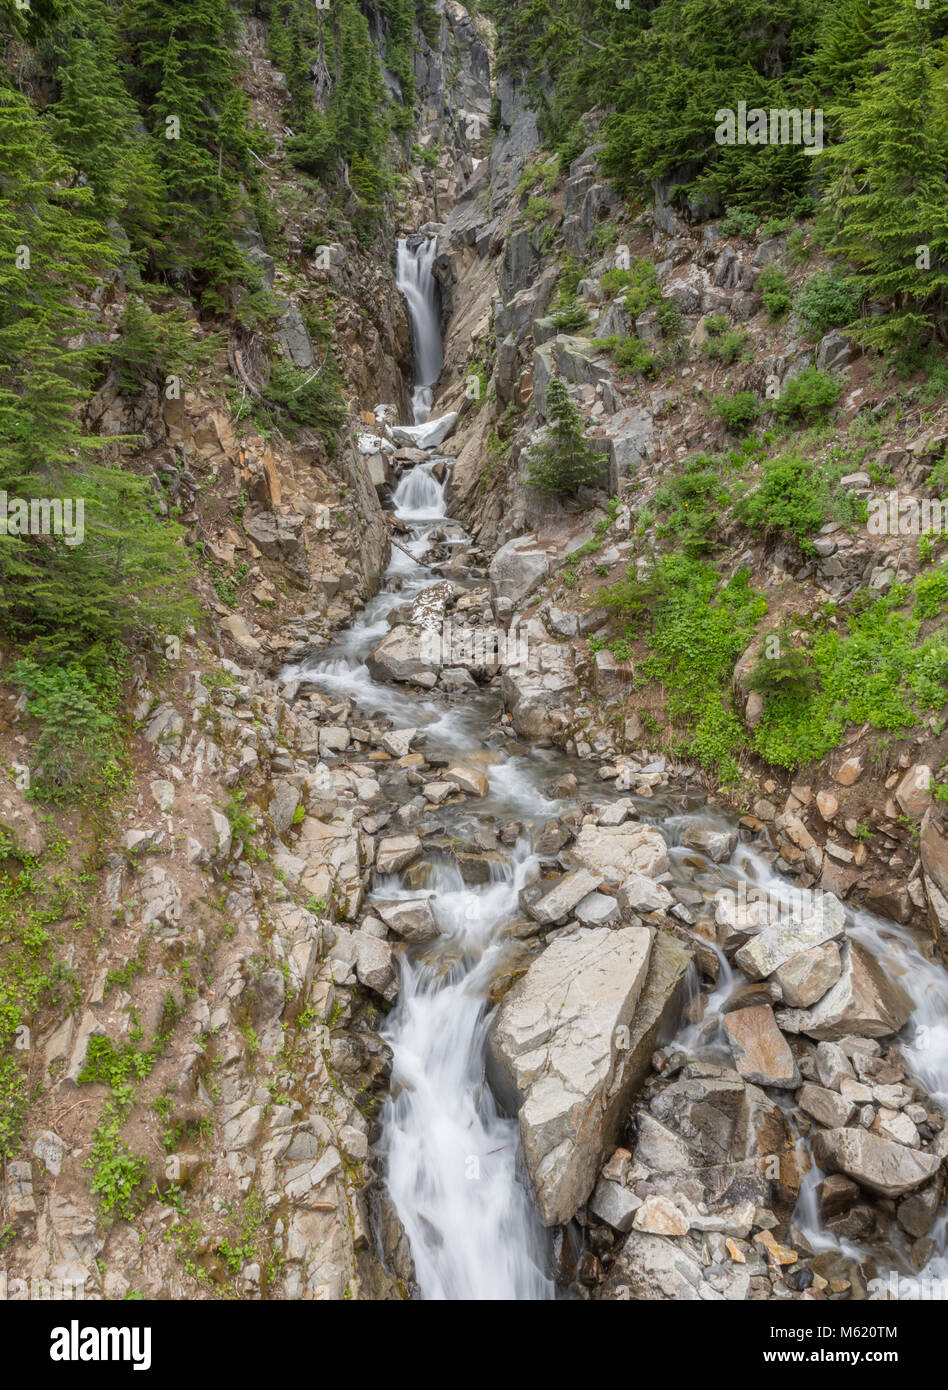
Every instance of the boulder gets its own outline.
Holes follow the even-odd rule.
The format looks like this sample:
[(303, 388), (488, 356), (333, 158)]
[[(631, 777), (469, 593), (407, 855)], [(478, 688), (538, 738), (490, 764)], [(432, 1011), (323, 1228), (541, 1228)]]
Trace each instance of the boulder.
[(660, 833), (651, 827), (638, 823), (627, 823), (616, 827), (583, 826), (575, 840), (561, 855), (562, 861), (587, 869), (610, 882), (624, 884), (633, 874), (652, 879), (669, 869), (669, 861), (666, 842)]
[(712, 823), (699, 821), (690, 821), (683, 827), (681, 835), (681, 843), (686, 847), (704, 854), (715, 863), (725, 862), (731, 857), (736, 846), (738, 837), (736, 831), (725, 829)]
[(428, 898), (406, 899), (388, 903), (375, 903), (375, 910), (389, 928), (405, 940), (412, 942), (424, 942), (432, 939), (440, 933)]
[(791, 900), (786, 911), (776, 923), (768, 926), (738, 951), (735, 956), (736, 963), (751, 980), (764, 979), (793, 957), (811, 948), (842, 937), (845, 931), (845, 913), (841, 903), (833, 894), (815, 893), (810, 895), (801, 895)]
[(808, 1010), (789, 1011), (789, 1016), (781, 1015), (781, 1025), (821, 1041), (835, 1041), (852, 1034), (873, 1038), (888, 1036), (899, 1031), (913, 1012), (913, 1002), (897, 982), (888, 977), (877, 960), (855, 941), (845, 944), (841, 953), (841, 977), (819, 1002)]
[(420, 855), (422, 851), (421, 841), (417, 835), (410, 834), (401, 836), (389, 837), (382, 840), (377, 847), (375, 868), (378, 873), (383, 875), (397, 873), (415, 861)]
[(440, 668), (440, 643), (438, 636), (417, 628), (398, 626), (391, 631), (366, 658), (366, 664), (371, 675), (377, 679), (411, 683), (430, 688), (436, 685)]
[(602, 1178), (598, 1183), (588, 1203), (588, 1212), (617, 1231), (624, 1233), (632, 1229), (633, 1220), (637, 1209), (642, 1205), (642, 1199), (636, 1196), (631, 1190), (617, 1182)]
[(731, 1011), (725, 1015), (723, 1022), (739, 1074), (754, 1084), (795, 1089), (800, 1083), (799, 1073), (791, 1051), (775, 1020), (772, 1008), (768, 1003)]
[(895, 1198), (918, 1187), (932, 1177), (941, 1165), (937, 1155), (908, 1148), (891, 1140), (880, 1138), (860, 1128), (841, 1128), (817, 1132), (813, 1140), (814, 1155), (820, 1166), (828, 1171), (844, 1173), (865, 1188), (884, 1197)]
[(597, 876), (582, 868), (571, 873), (565, 874), (553, 887), (527, 909), (530, 916), (544, 927), (566, 922), (572, 910), (598, 887), (599, 880)]
[(536, 547), (536, 536), (522, 536), (510, 540), (496, 552), (489, 567), (488, 574), (495, 614), (508, 614), (518, 607), (550, 573), (550, 558), (545, 550)]
[(619, 1057), (620, 1029), (629, 1029), (647, 974), (653, 938), (645, 927), (581, 929), (556, 939), (503, 998), (490, 1034), (491, 1055), (507, 1087), (520, 1102), (519, 1123), (527, 1167), (533, 1183), (541, 1218), (546, 1225), (565, 1224), (589, 1195), (611, 1136), (604, 1132), (604, 1119)]
[(780, 987), (784, 1003), (793, 1008), (807, 1008), (819, 1001), (840, 978), (842, 967), (839, 949), (835, 941), (830, 941), (793, 956), (774, 972), (773, 978)]
[(846, 1126), (855, 1113), (855, 1104), (841, 1096), (838, 1092), (808, 1082), (801, 1089), (796, 1098), (797, 1103), (802, 1110), (827, 1128), (836, 1128)]
[(478, 797), (486, 796), (489, 789), (488, 778), (478, 769), (455, 764), (448, 768), (444, 775), (444, 779), (455, 784), (464, 793)]

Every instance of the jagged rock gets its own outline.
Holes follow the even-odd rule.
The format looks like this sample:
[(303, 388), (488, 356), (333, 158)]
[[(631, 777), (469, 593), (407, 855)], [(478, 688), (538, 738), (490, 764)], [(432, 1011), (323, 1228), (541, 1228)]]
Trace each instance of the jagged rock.
[(903, 813), (912, 820), (921, 820), (932, 803), (930, 788), (933, 779), (932, 768), (923, 764), (918, 764), (909, 769), (899, 783), (895, 791), (895, 798)]
[(439, 642), (421, 629), (399, 626), (390, 632), (366, 658), (366, 663), (371, 675), (377, 679), (411, 683), (429, 688), (436, 685), (440, 668)]
[(547, 926), (565, 922), (573, 908), (596, 889), (599, 881), (597, 876), (583, 869), (571, 873), (567, 873), (546, 893), (539, 900), (528, 907), (528, 912), (531, 917), (542, 925)]
[(723, 1022), (739, 1074), (747, 1080), (759, 1085), (787, 1088), (797, 1088), (800, 1078), (792, 1053), (775, 1020), (773, 1011), (768, 1003), (731, 1011), (725, 1015)]
[(392, 425), (388, 427), (390, 437), (394, 443), (430, 450), (441, 445), (455, 427), (458, 417), (457, 412), (452, 412), (419, 425), (405, 426)]
[(378, 845), (375, 865), (377, 873), (385, 875), (397, 873), (412, 863), (422, 854), (422, 844), (417, 835), (406, 835), (383, 839)]
[(353, 934), (356, 947), (356, 973), (360, 984), (375, 991), (388, 1001), (393, 1001), (397, 993), (396, 972), (391, 949), (387, 943), (361, 930)]
[(866, 1188), (882, 1196), (893, 1198), (920, 1186), (938, 1171), (940, 1160), (937, 1155), (920, 1152), (889, 1140), (877, 1137), (860, 1128), (838, 1128), (818, 1132), (813, 1139), (814, 1153), (820, 1166), (830, 1171), (841, 1171)]
[(706, 855), (716, 863), (724, 862), (730, 858), (737, 844), (737, 832), (723, 829), (716, 825), (703, 822), (688, 822), (682, 830), (681, 841), (684, 846), (698, 851)]
[(669, 862), (666, 841), (656, 829), (638, 823), (613, 827), (583, 826), (575, 840), (561, 855), (562, 861), (587, 869), (606, 880), (622, 884), (633, 874), (653, 878), (669, 869)]
[(273, 789), (268, 808), (268, 814), (274, 830), (278, 835), (284, 834), (294, 825), (294, 818), (301, 801), (300, 789), (292, 783), (284, 780), (280, 780), (273, 783)]
[(606, 926), (618, 921), (620, 914), (619, 904), (616, 899), (598, 892), (592, 892), (578, 903), (573, 911), (573, 916), (584, 926)]
[(642, 1204), (642, 1199), (636, 1196), (631, 1190), (617, 1182), (601, 1177), (588, 1203), (588, 1211), (594, 1216), (618, 1231), (624, 1233), (630, 1231), (636, 1211)]
[(244, 529), (257, 547), (270, 559), (287, 563), (299, 562), (303, 553), (303, 529), (305, 518), (299, 513), (278, 514), (273, 512), (261, 512), (244, 523)]
[(793, 956), (774, 972), (773, 978), (780, 987), (784, 1003), (791, 1008), (806, 1008), (817, 1002), (837, 982), (842, 972), (841, 956), (834, 940)]
[(618, 1059), (617, 1030), (630, 1025), (646, 978), (652, 938), (644, 927), (582, 929), (556, 939), (503, 998), (490, 1034), (491, 1053), (509, 1089), (520, 1101), (519, 1121), (525, 1157), (545, 1225), (566, 1223), (589, 1194), (610, 1138), (602, 1129)]
[(831, 1128), (845, 1127), (855, 1114), (855, 1105), (835, 1091), (808, 1082), (801, 1089), (796, 1097), (797, 1103), (801, 1109), (814, 1118), (822, 1125)]
[(375, 903), (375, 909), (387, 926), (399, 936), (410, 942), (424, 942), (432, 939), (439, 934), (437, 925), (428, 898), (402, 900), (390, 903)]
[(636, 913), (646, 915), (652, 912), (669, 910), (675, 900), (663, 885), (640, 873), (633, 873), (625, 876), (617, 894), (619, 905), (624, 913)]
[(781, 1025), (819, 1040), (834, 1041), (854, 1033), (869, 1038), (883, 1037), (899, 1031), (914, 1011), (912, 1001), (896, 981), (887, 977), (879, 962), (854, 940), (843, 945), (841, 978), (818, 1003), (808, 1010), (791, 1011), (780, 1018)]
[(945, 832), (945, 822), (936, 816), (935, 809), (929, 809), (922, 822), (920, 842), (920, 854), (930, 922), (934, 936), (940, 947), (944, 957), (948, 960), (948, 836)]
[(626, 1238), (598, 1294), (601, 1300), (630, 1299), (646, 1301), (694, 1301), (698, 1300), (723, 1301), (723, 1295), (706, 1282), (701, 1261), (678, 1241), (670, 1238), (633, 1230)]
[(141, 907), (140, 920), (144, 926), (153, 925), (176, 928), (180, 919), (181, 903), (180, 891), (168, 870), (157, 864), (150, 864), (142, 876), (139, 888)]
[(767, 927), (736, 952), (735, 961), (749, 978), (755, 980), (764, 979), (793, 957), (813, 947), (843, 937), (845, 930), (845, 914), (842, 905), (834, 895), (823, 893), (793, 901), (782, 920)]

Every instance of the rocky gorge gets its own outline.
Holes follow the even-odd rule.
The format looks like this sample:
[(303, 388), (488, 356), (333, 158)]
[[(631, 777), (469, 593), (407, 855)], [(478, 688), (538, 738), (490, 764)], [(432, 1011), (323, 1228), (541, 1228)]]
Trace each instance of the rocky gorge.
[[(78, 822), (56, 823), (10, 785), (0, 792), (3, 854), (57, 889), (68, 990), (59, 1004), (37, 999), (24, 1050), (30, 1097), (22, 1145), (4, 1163), (2, 1206), (5, 1257), (22, 1296), (45, 1281), (83, 1288), (85, 1298), (378, 1300), (837, 1301), (892, 1298), (893, 1279), (947, 1279), (945, 1165), (948, 1154), (948, 842), (936, 786), (944, 739), (934, 717), (880, 757), (866, 720), (797, 775), (748, 754), (736, 792), (680, 746), (633, 680), (639, 655), (588, 642), (608, 630), (602, 592), (663, 542), (639, 518), (683, 456), (708, 443), (707, 397), (720, 361), (701, 352), (717, 315), (757, 336), (747, 382), (789, 381), (814, 364), (842, 377), (840, 427), (864, 411), (869, 391), (855, 347), (834, 330), (809, 347), (790, 331), (775, 342), (755, 290), (761, 268), (784, 254), (786, 233), (752, 243), (688, 223), (661, 187), (631, 222), (600, 162), (597, 125), (555, 189), (547, 224), (525, 225), (523, 213), (545, 158), (533, 108), (508, 72), (492, 72), (494, 26), (445, 0), (435, 42), (418, 44), (418, 159), (385, 228), (386, 251), (333, 241), (323, 265), (304, 254), (312, 209), (278, 177), (271, 187), (288, 211), (289, 266), (262, 265), (287, 306), (276, 335), (282, 352), (307, 372), (319, 362), (303, 308), (333, 298), (332, 345), (345, 374), (346, 416), (337, 449), (235, 420), (209, 372), (178, 400), (128, 399), (110, 378), (86, 411), (98, 434), (147, 436), (137, 465), (172, 480), (189, 539), (213, 565), (201, 616), (181, 641), (140, 654), (130, 678), (133, 774), (94, 850), (87, 902), (55, 875), (63, 835), (80, 843)], [(650, 341), (655, 310), (634, 317), (599, 287), (616, 260), (606, 226), (654, 259), (662, 296), (684, 317), (690, 349), (673, 383), (624, 379), (605, 349), (556, 325), (563, 256), (585, 259), (578, 291), (603, 341), (616, 331)], [(881, 594), (908, 563), (898, 542), (829, 525), (803, 560), (789, 545), (735, 536), (732, 560), (797, 614), (866, 583)], [(607, 483), (569, 503), (545, 503), (526, 482), (529, 451), (549, 425), (545, 391), (553, 378), (566, 382), (606, 460)], [(885, 445), (891, 467), (918, 487), (945, 455), (941, 420)], [(253, 19), (243, 29), (250, 101), (280, 141), (273, 94), (282, 82)], [(746, 678), (770, 617), (732, 662), (731, 698), (748, 731), (760, 713)], [(9, 696), (0, 726), (6, 760), (15, 764), (35, 734), (23, 699)], [(230, 347), (231, 380), (253, 393), (255, 343)], [(841, 485), (868, 498), (874, 479), (857, 469)]]

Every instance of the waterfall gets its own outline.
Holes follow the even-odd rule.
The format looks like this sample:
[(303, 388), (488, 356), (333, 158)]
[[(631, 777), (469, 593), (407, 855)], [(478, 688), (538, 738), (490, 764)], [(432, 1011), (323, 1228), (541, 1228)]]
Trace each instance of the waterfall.
[(414, 424), (424, 424), (428, 419), (433, 398), (433, 389), (441, 369), (443, 353), (437, 286), (432, 271), (437, 246), (436, 237), (424, 239), (411, 238), (415, 245), (410, 248), (408, 238), (398, 240), (396, 267), (396, 286), (405, 299), (411, 330), (414, 359), (414, 387), (412, 397)]

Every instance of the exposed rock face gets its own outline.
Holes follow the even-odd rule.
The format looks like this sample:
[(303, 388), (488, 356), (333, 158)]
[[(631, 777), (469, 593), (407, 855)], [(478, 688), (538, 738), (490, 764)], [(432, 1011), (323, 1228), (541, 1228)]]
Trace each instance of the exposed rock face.
[(514, 729), (519, 736), (544, 745), (561, 738), (570, 725), (576, 682), (573, 654), (569, 645), (551, 642), (542, 624), (535, 619), (520, 625), (520, 638), (528, 644), (529, 659), (526, 665), (505, 667), (502, 676), (502, 690), (505, 704), (510, 713)]
[(944, 959), (948, 960), (948, 838), (945, 821), (936, 817), (933, 810), (928, 810), (922, 823), (920, 850), (930, 925)]
[(897, 1197), (918, 1187), (937, 1172), (941, 1162), (937, 1155), (919, 1151), (855, 1128), (839, 1128), (819, 1132), (814, 1141), (814, 1151), (821, 1166), (832, 1171), (843, 1172), (869, 1190), (886, 1197)]
[(524, 601), (550, 571), (550, 558), (546, 551), (535, 547), (536, 537), (522, 536), (512, 540), (498, 550), (492, 560), (488, 571), (494, 608), (498, 616), (507, 616)]
[(520, 1100), (520, 1128), (526, 1159), (543, 1221), (550, 1226), (568, 1221), (592, 1188), (604, 1148), (603, 1118), (619, 1055), (620, 1028), (629, 1028), (647, 973), (652, 941), (647, 928), (582, 929), (555, 940), (505, 996), (491, 1031), (491, 1050), (502, 1076)]

